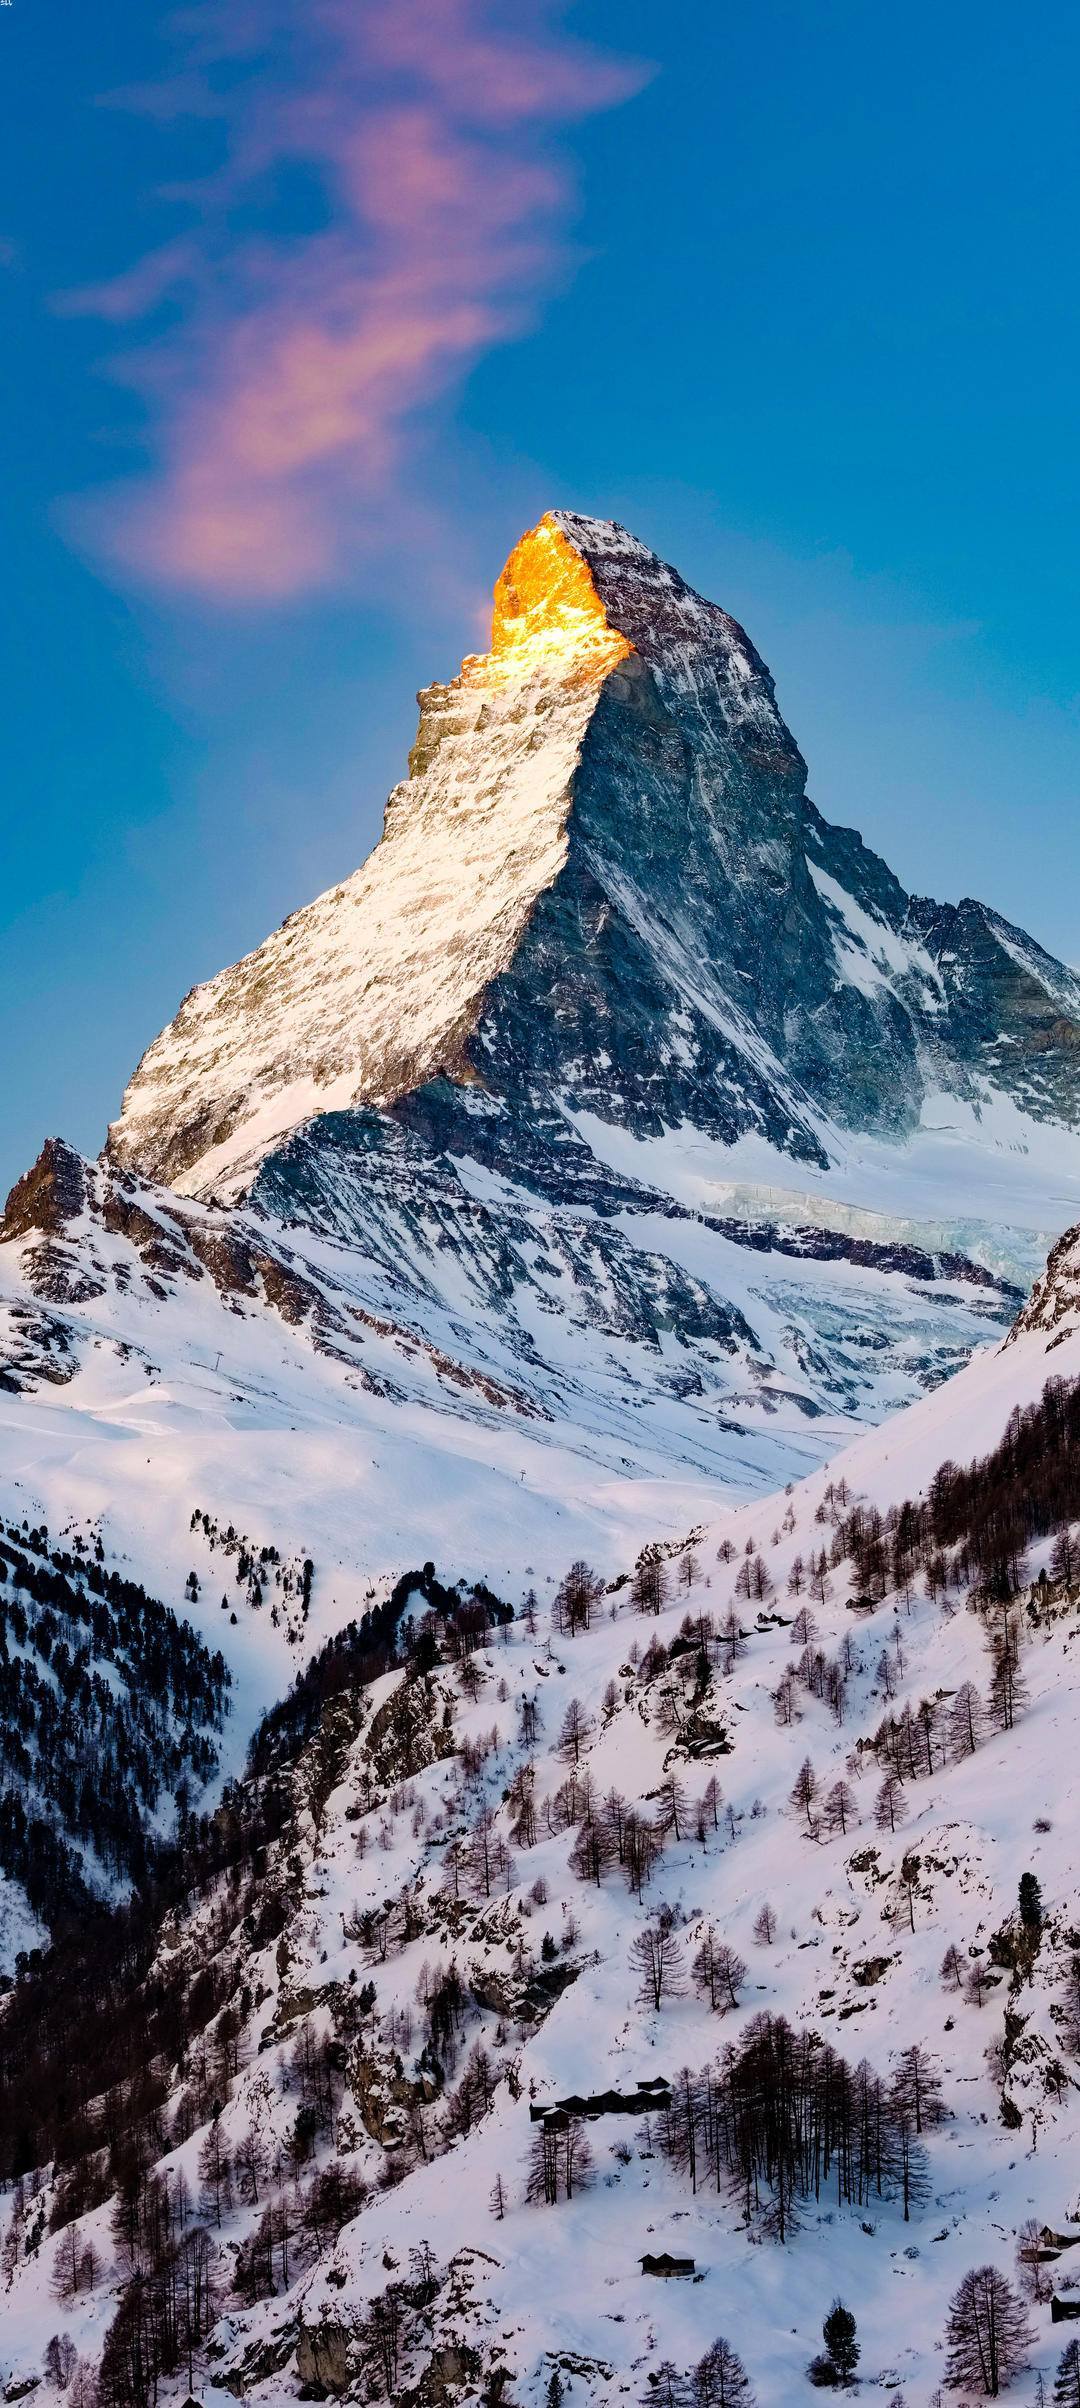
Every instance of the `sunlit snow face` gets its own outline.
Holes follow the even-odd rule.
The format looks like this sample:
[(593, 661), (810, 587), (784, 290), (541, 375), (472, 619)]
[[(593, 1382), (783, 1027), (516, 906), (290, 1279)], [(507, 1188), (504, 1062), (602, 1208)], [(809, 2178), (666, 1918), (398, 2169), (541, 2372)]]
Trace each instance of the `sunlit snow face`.
[(575, 682), (598, 682), (633, 649), (626, 637), (609, 623), (586, 561), (548, 516), (519, 541), (496, 584), (490, 653), (465, 665), (488, 682), (510, 683), (552, 670)]

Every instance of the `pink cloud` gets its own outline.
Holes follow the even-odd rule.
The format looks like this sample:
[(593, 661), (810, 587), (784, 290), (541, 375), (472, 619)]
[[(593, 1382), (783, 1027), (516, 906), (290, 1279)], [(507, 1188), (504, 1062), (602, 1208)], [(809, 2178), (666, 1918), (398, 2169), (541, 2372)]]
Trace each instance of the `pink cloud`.
[[(555, 21), (558, 0), (517, 0), (512, 31), (489, 0), (311, 0), (301, 13), (290, 0), (208, 0), (177, 21), (180, 62), (149, 94), (115, 96), (164, 119), (185, 113), (221, 120), (225, 140), (217, 169), (183, 193), (191, 227), (105, 284), (62, 301), (117, 326), (137, 324), (169, 301), (169, 324), (111, 360), (111, 374), (138, 391), (146, 411), (149, 468), (105, 497), (98, 533), (116, 559), (141, 577), (223, 600), (272, 602), (348, 578), (358, 552), (407, 496), (410, 462), (430, 411), (487, 349), (527, 323), (563, 255), (574, 183), (551, 138), (571, 120), (624, 99), (644, 81), (644, 71), (570, 41)], [(324, 223), (302, 235), (270, 229), (281, 175), (299, 167), (315, 178)]]
[(85, 287), (55, 296), (53, 306), (60, 315), (92, 316), (117, 325), (133, 324), (149, 313), (193, 272), (197, 257), (195, 246), (186, 240), (178, 240), (147, 253), (128, 270), (95, 286)]

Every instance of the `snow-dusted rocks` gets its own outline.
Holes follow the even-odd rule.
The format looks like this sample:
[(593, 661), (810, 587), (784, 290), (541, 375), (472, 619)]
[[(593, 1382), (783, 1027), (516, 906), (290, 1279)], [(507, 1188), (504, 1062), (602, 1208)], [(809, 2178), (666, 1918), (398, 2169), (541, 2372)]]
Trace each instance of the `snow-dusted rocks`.
[(1050, 1332), (1055, 1346), (1075, 1337), (1080, 1329), (1080, 1227), (1073, 1227), (1064, 1234), (1052, 1250), (1044, 1274), (1037, 1282), (1011, 1333), (1012, 1340), (1018, 1340), (1028, 1333)]

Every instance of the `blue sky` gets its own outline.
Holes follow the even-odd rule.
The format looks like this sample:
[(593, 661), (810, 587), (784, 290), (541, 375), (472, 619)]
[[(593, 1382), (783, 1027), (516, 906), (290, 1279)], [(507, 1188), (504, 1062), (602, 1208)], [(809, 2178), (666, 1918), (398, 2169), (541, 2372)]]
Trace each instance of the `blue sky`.
[(414, 730), (414, 691), (481, 641), (485, 595), (520, 529), (556, 501), (622, 518), (742, 619), (771, 664), (821, 809), (858, 826), (916, 891), (982, 896), (1079, 961), (1076, 387), (1079, 20), (1062, 5), (1023, 16), (992, 1), (886, 11), (830, 0), (656, 6), (486, 0), (206, 0), (178, 24), (129, 0), (63, 15), (16, 0), (0, 12), (7, 118), (0, 174), (0, 291), (5, 309), (4, 860), (0, 989), (5, 1065), (0, 1181), (16, 1176), (52, 1129), (95, 1151), (135, 1058), (184, 993), (366, 854)]

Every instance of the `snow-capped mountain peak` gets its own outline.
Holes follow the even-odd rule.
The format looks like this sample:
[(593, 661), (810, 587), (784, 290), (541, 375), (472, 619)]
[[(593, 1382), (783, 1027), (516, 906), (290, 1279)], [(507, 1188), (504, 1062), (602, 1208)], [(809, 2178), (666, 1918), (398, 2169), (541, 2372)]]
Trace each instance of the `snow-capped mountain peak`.
[(403, 1110), (448, 1124), (468, 1118), (470, 1090), (504, 1125), (503, 1155), (512, 1176), (537, 1178), (539, 1128), (564, 1165), (585, 1115), (639, 1139), (687, 1126), (720, 1145), (763, 1140), (778, 1156), (826, 1169), (844, 1159), (849, 1131), (906, 1142), (939, 1090), (978, 1118), (995, 1098), (1030, 1121), (1076, 1126), (1080, 980), (992, 912), (914, 901), (854, 833), (830, 826), (805, 795), (806, 766), (778, 711), (771, 676), (743, 630), (633, 536), (613, 523), (551, 511), (517, 545), (496, 586), (491, 648), (425, 694), (408, 778), (390, 795), (381, 843), (354, 876), (297, 912), (249, 956), (193, 992), (138, 1066), (109, 1139), (114, 1158), (190, 1193), (235, 1198), (295, 1131), (325, 1116)]
[[(466, 1081), (477, 1071), (469, 1052), (491, 984), (513, 961), (539, 897), (555, 884), (568, 859), (567, 825), (581, 750), (602, 687), (623, 664), (631, 680), (647, 668), (684, 696), (707, 690), (725, 723), (758, 727), (773, 743), (785, 738), (767, 674), (742, 631), (624, 531), (597, 521), (549, 513), (515, 548), (496, 586), (490, 650), (466, 659), (456, 680), (427, 690), (408, 780), (389, 797), (382, 841), (361, 871), (288, 919), (254, 954), (188, 995), (175, 1021), (142, 1058), (110, 1138), (115, 1156), (187, 1191), (235, 1194), (275, 1143), (312, 1115), (358, 1104), (385, 1105), (443, 1072)], [(792, 774), (802, 766), (787, 738)]]

